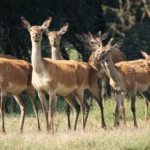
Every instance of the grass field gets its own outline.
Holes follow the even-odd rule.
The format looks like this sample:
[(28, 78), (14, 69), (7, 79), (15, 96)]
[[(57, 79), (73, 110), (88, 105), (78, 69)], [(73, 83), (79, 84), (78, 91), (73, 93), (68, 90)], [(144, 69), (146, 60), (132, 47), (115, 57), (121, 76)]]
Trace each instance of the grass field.
[[(64, 109), (64, 104), (61, 102), (59, 102), (59, 106), (63, 105), (60, 110), (55, 113), (55, 133), (52, 135), (46, 133), (44, 117), (42, 111), (40, 111), (40, 120), (42, 131), (40, 132), (37, 131), (36, 121), (35, 117), (33, 113), (27, 114), (25, 121), (24, 129), (24, 133), (20, 134), (17, 132), (19, 128), (19, 124), (20, 114), (18, 113), (16, 114), (6, 115), (5, 120), (6, 129), (7, 133), (5, 134), (0, 133), (0, 150), (58, 150), (56, 149), (63, 150), (74, 150), (78, 149), (85, 150), (140, 150), (146, 150), (150, 149), (150, 120), (146, 124), (144, 121), (144, 102), (142, 98), (138, 98), (136, 103), (137, 109), (137, 114), (138, 128), (134, 128), (133, 124), (132, 115), (130, 108), (130, 101), (125, 101), (126, 109), (126, 113), (127, 123), (128, 124), (124, 125), (121, 119), (119, 128), (114, 128), (113, 125), (114, 119), (114, 115), (113, 117), (115, 103), (113, 99), (105, 102), (105, 118), (107, 126), (107, 129), (105, 130), (101, 128), (100, 116), (100, 112), (96, 103), (95, 102), (93, 108), (90, 112), (85, 132), (82, 131), (81, 120), (81, 116), (79, 119), (78, 127), (76, 132), (68, 131), (67, 126), (66, 115)], [(71, 117), (73, 118), (73, 112)]]

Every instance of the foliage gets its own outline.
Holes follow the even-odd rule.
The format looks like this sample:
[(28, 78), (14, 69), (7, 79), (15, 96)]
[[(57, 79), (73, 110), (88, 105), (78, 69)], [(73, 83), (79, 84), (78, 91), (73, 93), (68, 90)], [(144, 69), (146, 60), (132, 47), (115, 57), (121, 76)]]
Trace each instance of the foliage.
[[(14, 55), (19, 58), (24, 58), (29, 60), (30, 56), (31, 44), (28, 32), (23, 28), (20, 18), (22, 15), (30, 21), (32, 25), (38, 24), (40, 25), (47, 17), (52, 16), (53, 20), (51, 25), (50, 30), (56, 30), (60, 27), (67, 22), (69, 22), (69, 30), (62, 41), (67, 41), (73, 45), (82, 55), (86, 55), (83, 50), (83, 46), (81, 44), (76, 38), (74, 34), (78, 32), (96, 31), (104, 26), (104, 22), (102, 22), (101, 6), (101, 2), (99, 1), (82, 0), (82, 1), (78, 0), (74, 1), (75, 0), (41, 0), (19, 0), (21, 1), (13, 0), (2, 0), (0, 7), (0, 16), (1, 14), (0, 23), (1, 43), (0, 48), (7, 54)], [(86, 59), (86, 57), (82, 57)]]
[[(101, 30), (103, 33), (107, 30), (111, 31), (110, 36), (116, 37), (114, 39), (127, 38), (129, 38), (124, 35), (131, 35), (130, 30), (132, 33), (132, 28), (137, 24), (141, 23), (141, 27), (145, 23), (149, 24), (150, 11), (149, 10), (149, 1), (143, 0), (136, 1), (124, 0), (110, 1), (112, 0), (62, 0), (19, 0), (1, 0), (0, 11), (0, 49), (1, 53), (9, 54), (30, 61), (31, 45), (29, 34), (23, 27), (21, 23), (20, 17), (23, 16), (28, 19), (32, 25), (38, 24), (39, 26), (47, 17), (52, 16), (53, 18), (50, 28), (50, 30), (56, 30), (60, 27), (67, 22), (69, 22), (69, 30), (63, 37), (61, 45), (61, 49), (62, 54), (65, 59), (69, 59), (68, 55), (66, 51), (66, 42), (68, 49), (76, 49), (82, 56), (83, 61), (88, 61), (89, 54), (84, 48), (82, 42), (76, 39), (74, 33), (82, 34), (82, 32), (89, 32), (95, 33)], [(45, 35), (44, 37), (43, 44), (46, 46), (42, 47), (44, 48), (43, 55), (50, 57), (49, 44)], [(129, 59), (135, 58), (131, 56), (136, 54), (132, 51), (136, 52), (135, 48), (134, 43), (130, 43), (130, 47), (134, 47), (131, 51), (131, 49), (122, 50), (129, 55), (130, 55)], [(145, 38), (147, 44), (149, 36), (148, 38)], [(141, 48), (144, 47), (141, 41)], [(125, 48), (129, 46), (125, 44)], [(147, 51), (148, 48), (144, 49)], [(129, 32), (128, 34), (125, 32)]]
[(150, 51), (149, 42), (150, 44), (150, 29), (149, 31), (150, 26), (149, 22), (150, 14), (150, 8), (149, 1), (143, 0), (136, 1), (124, 0), (120, 0), (113, 2), (115, 3), (110, 3), (110, 0), (105, 0), (102, 5), (103, 11), (106, 21), (106, 25), (112, 36), (114, 36), (116, 40), (123, 39), (124, 39), (124, 43), (122, 47), (122, 51), (125, 53), (128, 60), (132, 60), (140, 58), (141, 56), (139, 51), (142, 49), (145, 51)]
[(126, 56), (128, 60), (134, 60), (139, 58), (143, 58), (140, 53), (140, 50), (142, 50), (150, 54), (150, 24), (146, 23), (142, 24), (137, 24), (135, 25), (127, 31), (125, 33), (126, 35), (124, 39), (124, 44), (123, 44), (121, 49), (124, 53)]

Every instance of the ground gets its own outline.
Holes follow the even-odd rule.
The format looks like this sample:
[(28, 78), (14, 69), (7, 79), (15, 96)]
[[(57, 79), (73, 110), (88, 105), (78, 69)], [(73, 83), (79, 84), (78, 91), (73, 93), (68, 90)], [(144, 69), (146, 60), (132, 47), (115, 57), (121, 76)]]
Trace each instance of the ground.
[[(101, 128), (100, 116), (100, 112), (98, 107), (95, 102), (88, 119), (86, 128), (85, 132), (82, 131), (81, 124), (81, 117), (80, 115), (78, 126), (76, 132), (68, 131), (67, 126), (66, 115), (64, 110), (65, 104), (60, 100), (58, 105), (60, 109), (55, 113), (55, 121), (54, 119), (55, 127), (55, 131), (54, 135), (46, 133), (45, 122), (42, 110), (40, 110), (40, 120), (42, 131), (40, 132), (37, 131), (36, 119), (32, 111), (26, 116), (24, 128), (24, 133), (20, 134), (17, 132), (19, 128), (19, 119), (20, 115), (19, 113), (6, 115), (5, 119), (7, 133), (5, 134), (0, 133), (0, 150), (58, 150), (56, 149), (63, 150), (74, 150), (78, 149), (85, 150), (129, 150), (133, 149), (140, 150), (145, 150), (150, 149), (150, 121), (145, 123), (144, 118), (144, 102), (142, 98), (138, 96), (136, 107), (137, 105), (137, 114), (138, 128), (134, 128), (131, 110), (130, 109), (130, 101), (126, 100), (125, 104), (126, 106), (126, 114), (127, 122), (124, 126), (122, 119), (120, 123), (120, 127), (116, 128), (113, 127), (114, 118), (113, 114), (115, 105), (115, 101), (113, 99), (105, 102), (105, 118), (107, 126), (107, 129), (105, 130)], [(73, 112), (70, 117), (73, 118)]]

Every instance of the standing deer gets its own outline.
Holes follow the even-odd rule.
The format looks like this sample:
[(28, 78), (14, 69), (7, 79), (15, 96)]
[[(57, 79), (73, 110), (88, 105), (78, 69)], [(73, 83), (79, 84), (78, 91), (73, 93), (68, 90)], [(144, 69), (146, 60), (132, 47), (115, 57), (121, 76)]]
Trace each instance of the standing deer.
[(35, 90), (31, 83), (31, 78), (32, 68), (31, 64), (23, 60), (19, 60), (11, 59), (0, 58), (0, 83), (1, 101), (1, 114), (2, 128), (2, 132), (6, 133), (5, 132), (4, 117), (4, 111), (6, 98), (7, 94), (9, 94), (13, 95), (15, 99), (18, 103), (20, 107), (21, 111), (20, 128), (19, 130), (21, 134), (23, 131), (24, 120), (26, 111), (26, 106), (23, 100), (22, 101), (21, 92), (25, 90), (26, 90), (30, 98), (33, 105), (33, 108), (35, 112), (38, 126), (38, 130), (40, 130), (40, 127), (38, 113), (37, 108), (34, 97), (35, 95)]
[[(145, 123), (147, 121), (148, 117), (148, 112), (149, 102), (146, 98), (144, 101), (145, 101)], [(150, 61), (150, 55), (149, 55), (145, 52), (141, 50), (142, 51), (140, 51), (143, 57), (148, 61)], [(150, 98), (150, 93), (149, 92), (150, 90), (149, 91), (148, 89), (147, 94)], [(150, 88), (150, 87), (148, 88), (149, 90)]]
[[(1, 56), (0, 54), (0, 58), (14, 59), (18, 59), (17, 58), (11, 55), (6, 55), (2, 54)], [(12, 98), (11, 101), (11, 113), (15, 104), (14, 102), (15, 102)], [(8, 113), (9, 113), (8, 104), (7, 106), (7, 101), (6, 99), (5, 108), (5, 112)], [(1, 108), (0, 110), (0, 115), (1, 113)]]
[[(92, 49), (90, 45), (89, 44), (89, 40), (90, 42), (91, 43), (100, 43), (98, 44), (102, 43), (103, 40), (107, 40), (106, 39), (108, 36), (108, 32), (105, 33), (101, 36), (101, 34), (99, 31), (96, 35), (93, 36), (89, 31), (88, 34), (78, 35), (76, 35), (78, 39), (82, 41), (83, 42), (85, 47), (93, 52), (94, 51), (96, 51), (96, 47), (93, 46)], [(105, 99), (105, 92), (106, 87), (108, 87), (110, 86), (106, 84), (109, 84), (109, 79), (106, 74), (102, 66), (100, 65), (102, 64), (94, 64), (93, 62), (93, 58), (92, 54), (89, 58), (89, 59), (88, 63), (95, 66), (98, 69), (99, 73), (99, 77), (101, 89), (102, 90), (101, 93), (103, 100)], [(117, 48), (116, 52), (112, 52), (112, 54), (113, 62), (116, 63), (121, 61), (125, 61), (126, 59), (125, 55), (118, 49)], [(101, 37), (101, 41), (100, 42), (99, 37), (100, 35)]]
[(116, 93), (116, 102), (117, 102), (115, 114), (115, 121), (114, 126), (117, 126), (119, 122), (119, 108), (121, 100), (120, 97), (122, 92), (129, 92), (131, 96), (131, 109), (133, 114), (134, 122), (134, 126), (137, 127), (136, 112), (135, 104), (136, 100), (136, 93), (139, 92), (146, 98), (148, 99), (146, 90), (147, 90), (150, 84), (150, 65), (148, 61), (143, 59), (131, 61), (125, 61), (117, 63), (114, 64), (113, 62), (111, 53), (114, 51), (115, 51), (116, 47), (119, 47), (121, 43), (119, 42), (112, 46), (111, 47), (112, 38), (106, 46), (101, 45), (103, 44), (97, 45), (99, 44), (94, 43), (94, 46), (98, 48), (97, 49), (93, 54), (93, 62), (97, 64), (99, 64), (100, 63), (104, 69), (107, 75), (110, 79), (110, 85), (115, 89)]
[[(93, 65), (97, 68), (98, 72), (99, 81), (99, 85), (101, 90), (101, 95), (103, 99), (103, 103), (104, 101), (105, 86), (106, 87), (110, 86), (108, 85), (109, 83), (109, 79), (105, 71), (105, 70), (99, 62), (98, 64), (93, 61), (93, 55), (94, 57), (93, 53), (100, 47), (100, 45), (104, 44), (101, 42), (106, 39), (108, 36), (108, 32), (104, 33), (101, 37), (101, 32), (98, 32), (94, 37), (89, 31), (88, 34), (78, 35), (76, 35), (78, 39), (79, 39), (83, 42), (85, 47), (87, 47), (90, 51), (91, 49), (92, 53), (89, 59), (88, 64)], [(118, 62), (125, 61), (126, 59), (125, 55), (120, 51), (118, 47), (116, 47), (115, 51), (113, 51), (111, 52), (112, 60), (114, 64)], [(125, 113), (124, 102), (122, 99), (121, 103), (121, 107), (122, 115), (124, 121), (124, 125), (126, 121), (125, 120)]]
[[(74, 119), (74, 125), (73, 129), (75, 130), (79, 113), (78, 109), (77, 109), (73, 99), (70, 96), (71, 93), (74, 93), (78, 100), (80, 104), (82, 112), (82, 121), (83, 129), (85, 129), (86, 119), (87, 113), (84, 117), (84, 107), (86, 107), (86, 105), (84, 106), (85, 102), (83, 100), (83, 93), (85, 89), (86, 88), (90, 89), (91, 92), (95, 97), (101, 109), (102, 126), (104, 127), (105, 125), (103, 110), (103, 106), (98, 94), (98, 88), (97, 81), (92, 82), (90, 77), (92, 76), (96, 78), (97, 74), (97, 70), (93, 67), (88, 65), (84, 65), (75, 61), (58, 60), (54, 60), (47, 58), (42, 58), (41, 44), (42, 36), (43, 32), (49, 27), (51, 20), (51, 18), (49, 18), (45, 21), (43, 22), (42, 26), (31, 26), (29, 22), (23, 17), (22, 18), (22, 22), (25, 28), (27, 28), (30, 34), (32, 43), (32, 49), (31, 60), (33, 68), (32, 75), (32, 83), (37, 91), (42, 104), (46, 120), (47, 130), (48, 132), (49, 130), (49, 126), (52, 133), (54, 132), (53, 125), (53, 113), (55, 96), (60, 95), (64, 97), (65, 99), (73, 109), (75, 114)], [(50, 122), (48, 122), (48, 108), (46, 104), (46, 100), (45, 93), (48, 93), (50, 97), (50, 101), (49, 112)]]
[[(69, 24), (67, 23), (62, 27), (61, 28), (61, 29), (57, 31), (49, 31), (47, 28), (46, 32), (47, 36), (48, 36), (50, 45), (51, 45), (52, 57), (53, 60), (62, 60), (61, 54), (60, 51), (60, 42), (62, 35), (66, 33), (68, 29)], [(72, 128), (71, 127), (70, 122), (70, 107), (67, 103), (67, 108), (66, 113), (67, 111), (68, 125), (68, 129)], [(86, 105), (86, 110), (88, 113), (90, 108), (87, 104), (86, 102), (87, 107)], [(87, 63), (83, 62), (78, 62), (84, 65), (87, 65)], [(87, 115), (86, 119), (88, 117)], [(91, 65), (90, 63), (89, 65)]]
[[(60, 47), (60, 42), (61, 38), (63, 35), (64, 34), (67, 32), (69, 24), (67, 23), (62, 27), (61, 28), (61, 29), (57, 31), (49, 31), (48, 28), (45, 32), (47, 35), (49, 39), (49, 42), (51, 46), (51, 57), (52, 55), (51, 59), (54, 60), (63, 60), (62, 56), (61, 58)], [(67, 102), (66, 114), (67, 112), (68, 125), (68, 129), (71, 129), (70, 118), (70, 106)], [(56, 96), (55, 103), (58, 103), (57, 102), (57, 98)], [(75, 98), (75, 97), (72, 93), (72, 97)], [(56, 104), (55, 104), (54, 108), (55, 107), (56, 109)], [(78, 105), (78, 104), (79, 103), (75, 104)]]

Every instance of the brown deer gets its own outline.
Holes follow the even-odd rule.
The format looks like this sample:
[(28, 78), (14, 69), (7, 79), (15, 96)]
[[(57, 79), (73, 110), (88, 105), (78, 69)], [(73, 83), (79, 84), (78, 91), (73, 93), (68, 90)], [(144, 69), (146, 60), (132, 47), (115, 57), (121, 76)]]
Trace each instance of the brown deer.
[[(8, 113), (13, 111), (13, 108), (15, 105), (14, 101), (15, 102), (12, 97), (11, 102), (11, 106), (10, 111), (9, 111), (7, 103), (7, 102), (6, 100), (5, 107), (5, 112)], [(13, 59), (17, 59), (17, 58), (11, 55), (9, 55), (1, 54), (0, 57), (1, 58)], [(1, 113), (1, 108), (0, 110), (0, 115)]]
[(38, 129), (40, 130), (39, 120), (37, 108), (34, 97), (35, 93), (35, 90), (31, 83), (31, 78), (32, 68), (31, 64), (23, 60), (8, 59), (4, 58), (0, 58), (0, 82), (1, 100), (1, 112), (2, 128), (2, 132), (5, 132), (4, 117), (4, 111), (6, 98), (7, 94), (9, 94), (13, 95), (15, 99), (18, 103), (20, 107), (21, 111), (20, 130), (19, 130), (22, 134), (23, 130), (24, 121), (26, 110), (26, 106), (23, 100), (22, 101), (21, 92), (25, 90), (26, 90), (31, 100), (35, 112), (38, 125)]
[[(74, 126), (73, 128), (75, 131), (79, 112), (75, 105), (74, 101), (70, 95), (73, 92), (77, 98), (80, 104), (82, 111), (82, 119), (83, 129), (85, 129), (86, 119), (87, 113), (85, 117), (84, 114), (84, 107), (86, 107), (86, 105), (84, 106), (85, 102), (83, 100), (83, 93), (85, 88), (88, 88), (96, 99), (101, 109), (102, 126), (104, 127), (105, 125), (103, 111), (103, 106), (98, 94), (98, 87), (97, 82), (95, 77), (95, 83), (88, 79), (92, 79), (89, 76), (97, 76), (97, 70), (93, 67), (88, 65), (84, 65), (75, 61), (58, 60), (54, 60), (47, 58), (42, 58), (41, 44), (42, 36), (43, 32), (49, 27), (51, 20), (51, 18), (49, 18), (41, 25), (43, 26), (31, 26), (29, 22), (23, 17), (22, 18), (22, 22), (25, 28), (27, 28), (30, 33), (32, 44), (32, 49), (31, 60), (33, 69), (32, 74), (32, 83), (37, 91), (42, 104), (46, 120), (47, 130), (48, 132), (49, 130), (49, 126), (51, 131), (53, 134), (54, 129), (53, 128), (53, 113), (55, 96), (59, 95), (63, 96), (73, 109), (75, 114), (74, 119)], [(50, 97), (50, 105), (49, 110), (50, 122), (48, 122), (48, 108), (46, 104), (45, 92), (46, 93), (48, 93)]]
[[(63, 27), (59, 28), (61, 29), (57, 31), (49, 31), (48, 28), (45, 32), (47, 35), (49, 39), (49, 42), (51, 46), (51, 59), (54, 60), (63, 60), (62, 56), (61, 58), (60, 47), (60, 42), (61, 38), (63, 35), (64, 34), (67, 32), (69, 24), (67, 22)], [(68, 125), (68, 129), (71, 129), (70, 118), (70, 106), (67, 102), (66, 113), (67, 113)], [(58, 103), (57, 102), (57, 98), (56, 96), (55, 103)], [(75, 98), (73, 94), (72, 93), (72, 97), (74, 97)], [(55, 104), (54, 108), (55, 107), (56, 109), (56, 104)], [(78, 105), (78, 104), (79, 103), (75, 104)]]
[[(107, 40), (105, 39), (107, 38), (109, 33), (107, 32), (106, 32), (101, 36), (101, 32), (99, 32), (93, 36), (89, 31), (88, 34), (76, 35), (78, 39), (82, 41), (83, 42), (85, 47), (86, 47), (86, 49), (92, 50), (92, 52), (96, 50), (96, 47), (92, 47), (91, 49), (91, 46), (90, 46), (88, 41), (90, 41), (90, 43), (94, 43), (94, 42), (96, 43), (101, 42), (101, 44), (103, 40)], [(98, 64), (98, 65), (93, 63), (93, 59), (92, 54), (89, 58), (89, 59), (88, 63), (95, 66), (98, 70), (99, 72), (99, 76), (100, 86), (102, 87), (101, 90), (102, 90), (101, 93), (103, 100), (105, 99), (105, 95), (106, 87), (108, 87), (109, 81), (108, 81), (109, 79), (106, 74), (102, 66), (100, 65), (102, 64)], [(118, 49), (116, 50), (117, 51), (112, 53), (113, 62), (116, 63), (121, 61), (125, 61), (126, 59), (125, 55)], [(99, 40), (99, 36), (100, 36), (102, 41)]]
[[(103, 99), (103, 103), (104, 101), (105, 87), (108, 87), (109, 82), (108, 78), (109, 79), (104, 69), (100, 63), (99, 64), (95, 63), (94, 64), (93, 57), (93, 53), (98, 50), (96, 49), (100, 47), (99, 46), (103, 44), (102, 42), (104, 39), (105, 41), (108, 36), (108, 32), (105, 32), (101, 37), (101, 32), (99, 32), (95, 35), (93, 36), (89, 31), (88, 34), (76, 35), (78, 39), (82, 41), (83, 42), (85, 47), (92, 51), (92, 53), (89, 59), (88, 64), (93, 65), (98, 69), (99, 84), (101, 91), (101, 96)], [(122, 62), (120, 61), (125, 61), (126, 59), (125, 55), (120, 51), (118, 47), (116, 47), (116, 50), (111, 52), (111, 56), (112, 56), (113, 63)], [(121, 101), (121, 106), (122, 116), (125, 124), (125, 114), (124, 101)]]
[[(146, 98), (144, 101), (145, 101), (145, 123), (147, 121), (148, 117), (148, 112), (149, 102)], [(149, 55), (145, 52), (141, 50), (140, 51), (141, 53), (144, 58), (148, 61), (150, 61), (150, 55)], [(149, 94), (150, 88), (150, 87), (148, 88), (149, 90), (147, 92), (147, 96)], [(149, 96), (150, 98), (150, 95)]]
[(52, 54), (51, 59), (56, 60), (62, 60), (63, 58), (61, 57), (60, 48), (60, 41), (63, 35), (67, 32), (69, 24), (70, 23), (67, 23), (61, 27), (60, 30), (56, 31), (49, 31), (48, 28), (45, 32), (47, 35), (49, 39), (49, 42), (51, 46), (51, 52), (52, 50), (51, 56)]
[[(52, 57), (53, 60), (62, 60), (63, 58), (61, 57), (60, 48), (60, 42), (62, 35), (66, 33), (68, 29), (69, 23), (67, 23), (61, 27), (60, 30), (56, 31), (49, 31), (47, 28), (46, 32), (47, 36), (48, 36), (50, 45), (51, 45)], [(67, 103), (67, 109), (66, 109), (68, 121), (68, 129), (72, 128), (71, 127), (70, 122), (70, 107)], [(88, 65), (84, 62), (78, 62), (86, 65)], [(89, 110), (89, 106), (87, 106), (88, 108)], [(90, 63), (89, 65), (91, 65)]]
[[(117, 104), (116, 107), (115, 116), (116, 116), (114, 125), (117, 126), (119, 122), (119, 107), (121, 102), (120, 95), (121, 97), (121, 92), (129, 92), (131, 96), (131, 109), (133, 113), (134, 122), (134, 126), (137, 127), (136, 112), (135, 104), (136, 100), (136, 93), (139, 92), (146, 98), (149, 100), (147, 94), (146, 90), (147, 90), (150, 84), (150, 65), (148, 61), (143, 59), (136, 60), (132, 61), (125, 61), (113, 64), (111, 52), (116, 51), (115, 49), (120, 46), (121, 42), (116, 43), (115, 45), (111, 46), (112, 38), (109, 43), (105, 46), (102, 46), (104, 45), (98, 43), (94, 43), (94, 46), (98, 48), (97, 49), (93, 54), (93, 62), (97, 64), (99, 64), (100, 63), (104, 69), (107, 75), (110, 79), (110, 85), (115, 89), (116, 93), (116, 100)], [(93, 46), (93, 43), (90, 45)]]

